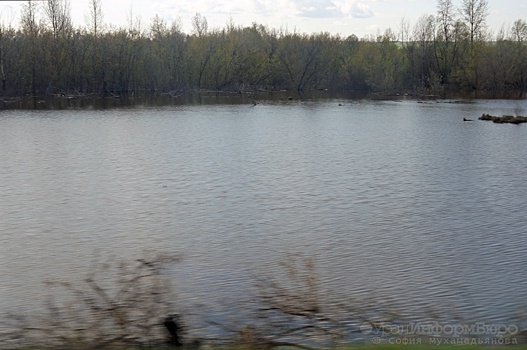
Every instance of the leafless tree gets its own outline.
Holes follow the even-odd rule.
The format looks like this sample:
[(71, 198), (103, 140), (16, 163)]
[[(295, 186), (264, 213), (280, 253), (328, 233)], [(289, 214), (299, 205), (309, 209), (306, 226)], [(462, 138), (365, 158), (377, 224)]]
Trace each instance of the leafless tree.
[(456, 59), (457, 49), (456, 21), (455, 10), (453, 0), (438, 0), (437, 7), (437, 43), (435, 53), (436, 62), (440, 72), (442, 83), (447, 83), (452, 68)]
[(438, 33), (442, 40), (443, 40), (447, 43), (451, 41), (452, 34), (455, 20), (455, 8), (454, 10), (453, 0), (438, 0), (437, 11)]
[(35, 35), (38, 31), (38, 24), (36, 18), (37, 8), (35, 2), (30, 0), (26, 0), (28, 1), (23, 5), (21, 15), (21, 26), (24, 32), (31, 35)]
[(6, 85), (5, 62), (5, 47), (4, 42), (8, 36), (12, 37), (13, 33), (12, 23), (13, 19), (13, 13), (8, 11), (4, 11), (0, 17), (0, 78), (2, 83), (1, 92), (2, 96), (6, 91)]
[(511, 32), (513, 39), (519, 43), (524, 43), (522, 42), (527, 41), (527, 23), (525, 20), (519, 19), (513, 23), (511, 30)]
[(193, 17), (192, 19), (192, 23), (193, 29), (197, 36), (202, 36), (206, 34), (208, 30), (208, 23), (206, 17), (202, 16), (200, 13), (196, 13)]
[(152, 38), (156, 38), (158, 39), (164, 36), (168, 35), (169, 31), (168, 25), (167, 25), (166, 21), (157, 14), (152, 18), (150, 26), (150, 35)]
[(409, 38), (410, 26), (410, 22), (404, 17), (403, 17), (400, 22), (400, 33), (399, 31), (400, 40), (403, 45), (408, 42)]
[(71, 19), (69, 1), (67, 0), (47, 0), (44, 9), (49, 22), (51, 26), (54, 38), (70, 33), (72, 28), (72, 21)]
[(122, 346), (143, 346), (147, 344), (163, 344), (168, 335), (162, 322), (164, 318), (171, 314), (177, 313), (173, 300), (175, 296), (171, 288), (172, 284), (163, 272), (180, 258), (174, 254), (146, 253), (143, 258), (133, 261), (111, 261), (97, 264), (84, 280), (75, 282), (51, 281), (46, 282), (51, 294), (45, 315), (29, 318), (22, 315), (13, 315), (11, 328), (16, 331), (11, 337), (20, 344), (42, 345), (47, 348), (66, 348), (87, 349), (118, 348)]
[(131, 38), (137, 38), (141, 36), (142, 34), (142, 26), (141, 17), (135, 13), (132, 6), (131, 5), (129, 12), (127, 16), (128, 28), (128, 33)]
[(461, 16), (465, 24), (467, 25), (469, 33), (470, 43), (473, 44), (475, 40), (483, 37), (486, 21), (488, 14), (488, 0), (463, 0), (461, 6), (460, 10)]
[(95, 37), (97, 37), (101, 30), (103, 18), (103, 14), (101, 0), (89, 0), (89, 15), (88, 22)]

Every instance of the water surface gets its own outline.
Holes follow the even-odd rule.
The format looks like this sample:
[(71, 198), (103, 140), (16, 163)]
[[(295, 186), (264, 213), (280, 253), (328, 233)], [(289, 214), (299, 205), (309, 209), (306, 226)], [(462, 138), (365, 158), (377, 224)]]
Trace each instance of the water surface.
[(463, 118), (477, 119), (483, 112), (497, 115), (527, 112), (527, 101), (479, 101), (468, 104), (332, 100), (320, 102), (263, 102), (258, 105), (197, 105), (98, 110), (0, 111), (0, 310), (37, 311), (46, 296), (43, 280), (78, 280), (97, 262), (110, 256), (133, 258), (145, 250), (180, 252), (185, 257), (173, 273), (186, 306), (205, 303), (208, 313), (222, 312), (222, 305), (248, 297), (255, 272), (270, 269), (288, 253), (300, 252), (314, 258), (323, 285), (348, 295), (374, 295), (416, 314), (428, 309), (459, 313), (475, 321), (511, 321), (527, 304), (527, 217), (527, 125), (499, 125), (482, 121), (463, 122)]

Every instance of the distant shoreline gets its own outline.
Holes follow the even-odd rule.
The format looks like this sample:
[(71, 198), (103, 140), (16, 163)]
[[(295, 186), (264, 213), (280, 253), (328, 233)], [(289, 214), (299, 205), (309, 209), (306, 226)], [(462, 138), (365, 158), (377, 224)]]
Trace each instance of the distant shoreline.
[(516, 100), (523, 100), (527, 98), (481, 97), (475, 98), (461, 94), (444, 97), (437, 95), (430, 95), (403, 93), (370, 93), (351, 91), (337, 91), (317, 90), (301, 92), (283, 90), (277, 91), (236, 92), (232, 91), (209, 91), (183, 91), (160, 93), (144, 92), (139, 94), (131, 93), (123, 93), (119, 95), (105, 96), (101, 94), (57, 94), (46, 96), (20, 96), (0, 97), (0, 110), (26, 110), (71, 109), (97, 109), (142, 106), (188, 105), (197, 104), (255, 104), (255, 101), (292, 101), (325, 100), (337, 99), (348, 100), (392, 101), (403, 100), (415, 101), (420, 103), (434, 101), (438, 103), (471, 103), (478, 100), (491, 100), (498, 99), (515, 101)]

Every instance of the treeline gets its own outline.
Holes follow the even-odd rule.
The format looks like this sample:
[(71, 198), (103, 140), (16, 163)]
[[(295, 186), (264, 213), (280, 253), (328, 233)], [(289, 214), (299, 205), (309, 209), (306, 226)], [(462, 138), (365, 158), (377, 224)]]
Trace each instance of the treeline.
[(29, 1), (24, 4), (19, 25), (1, 23), (0, 28), (0, 96), (48, 96), (57, 94), (74, 95), (118, 95), (146, 92), (175, 94), (184, 91), (204, 90), (248, 92), (262, 90), (291, 90), (304, 91), (312, 89), (347, 90), (369, 92), (441, 95), (452, 93), (469, 93), (476, 97), (523, 97), (527, 86), (527, 22), (522, 19), (492, 35), (485, 30), (488, 9), (487, 0), (463, 0), (459, 7), (455, 7), (452, 0), (437, 0), (437, 14), (422, 16), (412, 27), (404, 18), (397, 30), (388, 29), (383, 33), (360, 39), (353, 35), (347, 37), (326, 33), (306, 34), (254, 24), (245, 28), (230, 22), (220, 29), (209, 29), (206, 18), (197, 13), (192, 19), (193, 31), (185, 34), (179, 21), (168, 23), (156, 15), (146, 27), (131, 15), (126, 28), (104, 27), (100, 0), (90, 0), (89, 26), (73, 27), (67, 0), (49, 0), (40, 3)]

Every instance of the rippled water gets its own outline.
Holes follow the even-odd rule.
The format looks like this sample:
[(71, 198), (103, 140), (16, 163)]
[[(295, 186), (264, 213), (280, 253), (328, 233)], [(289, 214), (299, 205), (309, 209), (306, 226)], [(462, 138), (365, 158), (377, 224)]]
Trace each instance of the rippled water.
[(417, 313), (425, 308), (454, 310), (477, 320), (511, 320), (518, 311), (525, 310), (527, 283), (527, 125), (499, 125), (482, 121), (462, 122), (463, 117), (477, 119), (483, 112), (497, 115), (527, 112), (527, 101), (480, 101), (468, 104), (346, 101), (334, 100), (323, 102), (270, 102), (257, 105), (198, 105), (89, 111), (0, 111), (0, 310), (37, 310), (44, 297), (43, 280), (70, 280), (83, 275), (93, 263), (109, 256), (134, 257), (146, 249), (180, 252), (185, 254), (177, 276), (183, 299), (215, 305), (243, 296), (252, 284), (252, 274), (275, 265), (287, 253), (301, 252), (314, 257), (323, 283), (348, 294), (368, 295), (373, 293)]

